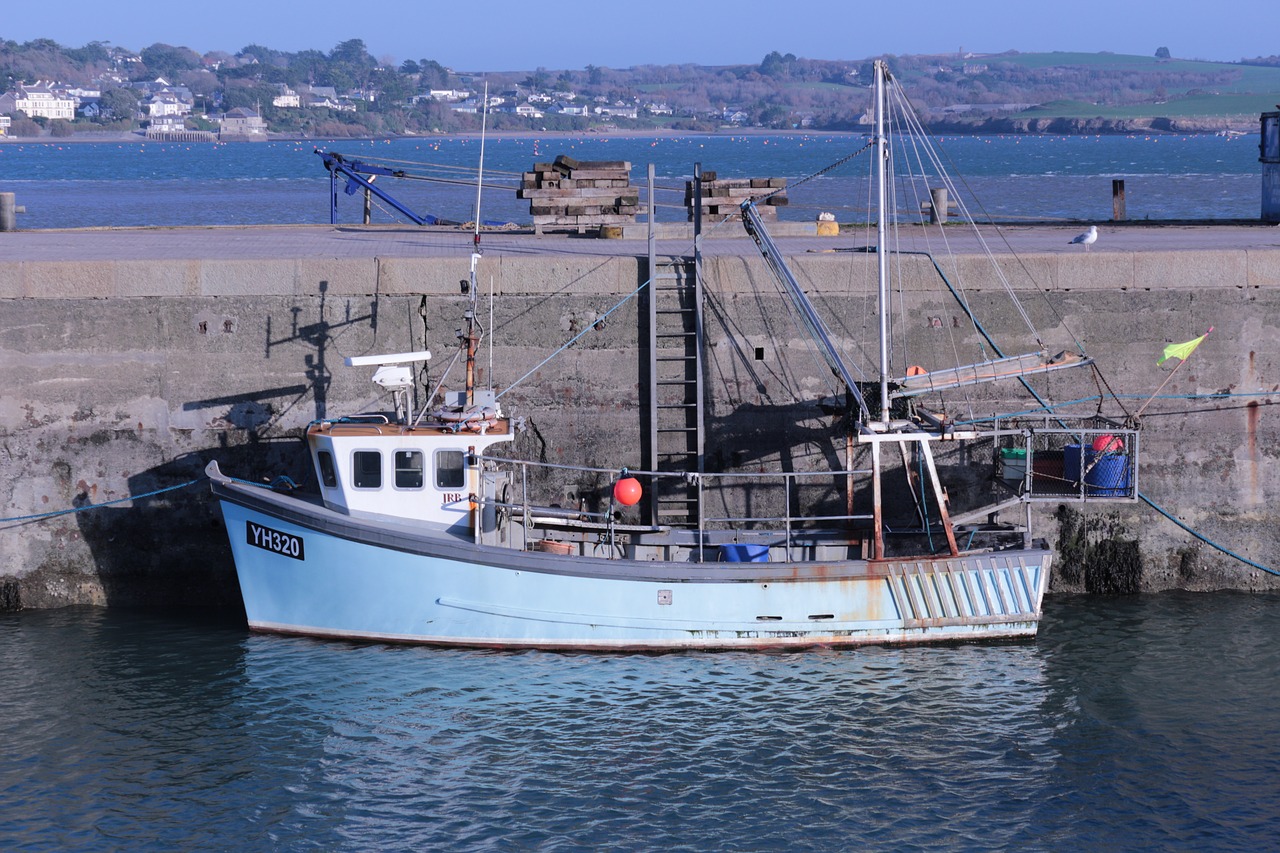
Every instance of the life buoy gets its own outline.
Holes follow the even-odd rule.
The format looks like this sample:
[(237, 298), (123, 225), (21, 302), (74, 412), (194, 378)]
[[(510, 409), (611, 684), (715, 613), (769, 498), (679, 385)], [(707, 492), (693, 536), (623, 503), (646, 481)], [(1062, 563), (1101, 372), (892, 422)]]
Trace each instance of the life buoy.
[(454, 425), (458, 429), (464, 429), (475, 432), (480, 432), (489, 428), (496, 424), (499, 418), (498, 412), (492, 408), (464, 410), (440, 409), (432, 412), (429, 417), (434, 421), (441, 423)]

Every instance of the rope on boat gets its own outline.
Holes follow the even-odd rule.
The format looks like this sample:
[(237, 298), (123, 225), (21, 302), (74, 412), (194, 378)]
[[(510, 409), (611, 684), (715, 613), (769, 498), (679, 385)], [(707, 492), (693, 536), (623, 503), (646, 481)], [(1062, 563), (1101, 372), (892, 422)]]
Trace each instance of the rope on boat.
[[(888, 119), (906, 131), (900, 135), (916, 146), (915, 162), (920, 164), (920, 178), (926, 177), (924, 167), (926, 158), (936, 171), (938, 179), (946, 186), (953, 197), (963, 219), (973, 227), (973, 232), (986, 257), (992, 260), (994, 273), (1016, 309), (1026, 327), (1042, 347), (1043, 341), (1037, 328), (1016, 294), (1001, 264), (994, 262), (994, 254), (988, 245), (985, 237), (977, 227), (977, 219), (969, 210), (963, 194), (959, 193), (950, 173), (944, 166), (939, 146), (934, 144), (932, 135), (924, 124), (914, 105), (899, 84), (888, 88), (890, 96), (887, 108), (898, 107)], [(1072, 332), (1078, 349), (1083, 353), (1083, 348)], [(890, 81), (897, 84), (897, 79), (890, 74)], [(944, 230), (941, 234), (944, 243), (947, 238)], [(997, 229), (999, 236), (1004, 240), (1003, 232)], [(1030, 275), (1023, 264), (1023, 269)]]
[(641, 284), (583, 330), (550, 354), (518, 379), (511, 383), (502, 391), (495, 395), (495, 400), (499, 399), (509, 391), (531, 376), (548, 363), (573, 345), (588, 333), (597, 329), (603, 321), (637, 295), (646, 287), (650, 285), (653, 279), (651, 278)]
[[(1099, 402), (1109, 398), (1119, 401), (1126, 399), (1146, 400), (1150, 396), (1145, 394), (1111, 394), (1109, 395), (1094, 395), (1035, 408), (993, 416), (979, 417), (956, 421), (956, 425), (967, 426), (1029, 415), (1052, 414), (1054, 410), (1081, 404)], [(1222, 401), (1238, 398), (1274, 397), (1280, 396), (1280, 392), (1270, 391), (1218, 393), (1220, 392), (1158, 395), (1150, 399), (1195, 401), (1204, 400)], [(1147, 418), (1158, 417), (1162, 412), (1148, 413)]]
[(788, 187), (783, 187), (761, 196), (753, 197), (753, 201), (762, 204), (768, 199), (778, 194), (793, 190), (807, 182), (822, 176), (835, 169), (847, 163), (873, 147), (876, 142), (870, 141), (861, 148), (821, 169), (797, 180)]

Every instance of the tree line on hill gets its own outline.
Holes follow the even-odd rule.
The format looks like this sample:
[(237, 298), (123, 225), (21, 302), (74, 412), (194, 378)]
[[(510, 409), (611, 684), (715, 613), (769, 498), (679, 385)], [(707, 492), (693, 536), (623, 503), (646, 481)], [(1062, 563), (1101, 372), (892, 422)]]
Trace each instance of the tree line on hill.
[[(122, 128), (142, 119), (131, 83), (161, 78), (189, 92), (196, 103), (188, 124), (201, 128), (203, 117), (241, 107), (258, 111), (273, 132), (323, 137), (479, 130), (481, 112), (456, 103), (466, 95), (475, 100), (485, 83), (494, 97), (487, 124), (495, 130), (534, 129), (580, 131), (599, 126), (709, 130), (728, 124), (776, 129), (848, 130), (859, 127), (869, 104), (870, 60), (845, 61), (808, 59), (773, 51), (756, 64), (711, 67), (692, 64), (506, 72), (462, 72), (430, 59), (375, 59), (360, 39), (347, 40), (328, 50), (281, 51), (253, 43), (234, 53), (219, 51), (200, 54), (186, 47), (156, 43), (136, 53), (99, 42), (71, 49), (46, 38), (22, 43), (0, 40), (0, 85), (8, 92), (19, 84), (41, 80), (99, 87), (99, 110), (76, 125)], [(1238, 80), (1243, 65), (1280, 65), (1280, 57), (1267, 57), (1238, 63), (1169, 63), (1167, 48), (1160, 48), (1150, 62), (1117, 68), (1111, 64), (1025, 63), (1016, 61), (1018, 54), (889, 57), (892, 70), (909, 84), (914, 104), (939, 125), (979, 128), (1038, 104), (1060, 101), (1115, 105), (1158, 103), (1172, 93), (1210, 92)], [(280, 104), (282, 88), (305, 89), (325, 86), (349, 97), (343, 108)], [(22, 129), (25, 116), (14, 116), (14, 133)]]

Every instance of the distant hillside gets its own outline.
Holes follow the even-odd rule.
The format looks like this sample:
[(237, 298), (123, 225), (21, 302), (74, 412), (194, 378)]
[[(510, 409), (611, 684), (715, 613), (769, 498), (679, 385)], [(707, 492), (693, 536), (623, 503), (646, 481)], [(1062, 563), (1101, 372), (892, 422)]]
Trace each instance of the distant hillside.
[[(75, 121), (12, 114), (12, 134), (26, 135), (139, 129), (163, 114), (192, 130), (215, 130), (223, 114), (236, 108), (258, 112), (272, 133), (321, 137), (465, 132), (479, 130), (484, 86), (489, 90), (488, 125), (493, 130), (585, 131), (610, 129), (711, 131), (720, 128), (851, 130), (865, 128), (871, 60), (808, 59), (773, 51), (758, 63), (732, 66), (646, 65), (624, 68), (546, 69), (499, 73), (450, 69), (430, 59), (406, 60), (397, 67), (379, 64), (356, 38), (329, 49), (290, 53), (252, 44), (233, 54), (217, 50), (201, 55), (186, 48), (157, 43), (137, 52), (97, 42), (73, 49), (43, 38), (21, 44), (0, 39), (0, 88), (9, 93), (23, 83), (52, 82), (60, 97), (76, 99)], [(1109, 54), (1059, 53), (1010, 53), (886, 56), (925, 119), (934, 129), (950, 132), (1077, 133), (1257, 130), (1258, 115), (1280, 104), (1280, 56), (1229, 63)], [(160, 114), (155, 98), (170, 99)]]
[[(1007, 54), (968, 58), (961, 73), (968, 78), (967, 89), (975, 95), (972, 110), (958, 109), (955, 69), (917, 57), (906, 58), (907, 68), (898, 73), (908, 86), (921, 88), (934, 123), (954, 129), (1073, 133), (1152, 131), (1187, 132), (1227, 129), (1256, 130), (1260, 112), (1276, 109), (1280, 96), (1280, 65), (1211, 62), (1109, 54), (1050, 53), (1044, 54)], [(996, 102), (1018, 102), (1013, 109), (992, 108)]]

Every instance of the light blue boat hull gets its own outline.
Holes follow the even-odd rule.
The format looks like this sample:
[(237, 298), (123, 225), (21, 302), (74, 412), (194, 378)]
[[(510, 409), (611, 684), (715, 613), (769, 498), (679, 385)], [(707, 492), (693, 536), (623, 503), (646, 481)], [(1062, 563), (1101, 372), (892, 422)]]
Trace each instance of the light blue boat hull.
[(442, 531), (424, 532), (406, 526), (357, 520), (296, 500), (235, 486), (221, 486), (219, 492), (249, 625), (254, 630), (332, 637), (463, 646), (619, 650), (748, 648), (970, 641), (1034, 637), (1049, 569), (1049, 552), (1035, 549), (877, 563), (855, 560), (826, 563), (671, 563), (570, 557), (476, 545)]

